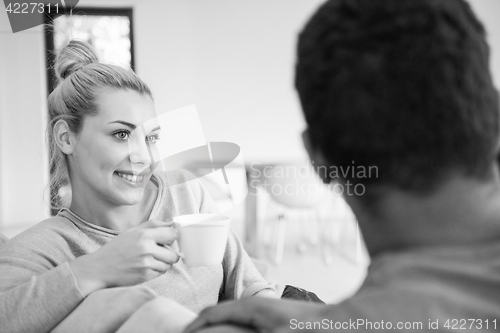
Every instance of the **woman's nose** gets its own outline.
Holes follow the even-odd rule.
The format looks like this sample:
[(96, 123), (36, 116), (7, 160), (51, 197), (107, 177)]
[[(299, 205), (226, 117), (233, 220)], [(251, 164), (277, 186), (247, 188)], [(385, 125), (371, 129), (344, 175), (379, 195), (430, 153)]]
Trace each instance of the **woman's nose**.
[(151, 164), (152, 160), (153, 152), (151, 151), (151, 147), (147, 144), (145, 140), (137, 137), (130, 140), (129, 143), (129, 158), (132, 164)]

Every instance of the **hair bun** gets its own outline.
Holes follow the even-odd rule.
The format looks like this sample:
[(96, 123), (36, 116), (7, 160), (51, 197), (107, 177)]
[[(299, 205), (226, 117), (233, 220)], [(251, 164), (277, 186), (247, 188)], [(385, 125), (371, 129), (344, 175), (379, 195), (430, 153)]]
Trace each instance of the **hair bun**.
[(72, 40), (69, 44), (62, 49), (57, 56), (54, 67), (56, 75), (59, 80), (63, 80), (86, 65), (99, 62), (98, 55), (91, 45), (82, 41)]

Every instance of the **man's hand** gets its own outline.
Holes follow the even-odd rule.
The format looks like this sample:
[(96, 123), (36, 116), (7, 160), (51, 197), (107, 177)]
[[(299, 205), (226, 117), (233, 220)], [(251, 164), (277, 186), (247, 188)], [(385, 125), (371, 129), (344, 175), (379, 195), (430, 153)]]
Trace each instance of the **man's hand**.
[(321, 305), (289, 300), (278, 300), (254, 297), (237, 301), (225, 302), (214, 307), (208, 308), (202, 311), (197, 319), (192, 322), (183, 333), (187, 333), (204, 332), (200, 329), (217, 325), (226, 324), (233, 324), (242, 327), (246, 327), (262, 333), (273, 332), (284, 332), (291, 331), (290, 322), (293, 318), (299, 321), (309, 321), (318, 320), (326, 310), (325, 305)]
[(197, 332), (201, 333), (254, 333), (259, 332), (253, 329), (238, 327), (231, 325), (216, 325), (218, 326), (214, 326), (202, 329)]

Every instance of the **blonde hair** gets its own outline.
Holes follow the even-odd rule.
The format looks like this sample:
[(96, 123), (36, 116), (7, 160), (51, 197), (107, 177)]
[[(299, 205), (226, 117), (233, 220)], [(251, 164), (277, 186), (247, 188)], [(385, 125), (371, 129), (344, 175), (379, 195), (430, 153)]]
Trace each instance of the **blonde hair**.
[(58, 120), (65, 120), (73, 134), (79, 134), (85, 117), (95, 115), (99, 112), (96, 102), (96, 96), (105, 89), (132, 90), (144, 95), (152, 96), (150, 89), (133, 71), (112, 65), (100, 63), (97, 53), (90, 45), (84, 42), (73, 40), (58, 54), (55, 61), (54, 68), (58, 81), (58, 85), (48, 97), (49, 124), (47, 130), (47, 138), (49, 147), (49, 163), (51, 175), (49, 184), (51, 208), (56, 209), (69, 205), (67, 201), (63, 203), (58, 194), (60, 187), (70, 187), (70, 180), (66, 155), (60, 150), (55, 141), (53, 132), (54, 126)]

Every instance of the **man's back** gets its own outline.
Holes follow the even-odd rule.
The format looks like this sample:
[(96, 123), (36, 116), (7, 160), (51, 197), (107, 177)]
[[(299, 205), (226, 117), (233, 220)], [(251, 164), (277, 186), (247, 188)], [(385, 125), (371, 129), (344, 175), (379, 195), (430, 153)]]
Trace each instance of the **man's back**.
[(489, 331), (500, 329), (500, 301), (500, 242), (490, 242), (482, 245), (468, 245), (448, 247), (418, 248), (385, 253), (378, 256), (371, 263), (368, 276), (359, 291), (351, 298), (336, 306), (331, 307), (329, 318), (340, 322), (353, 320), (359, 325), (357, 329), (376, 329), (384, 320), (386, 329), (399, 328), (425, 329), (439, 329), (443, 331), (458, 329)]

